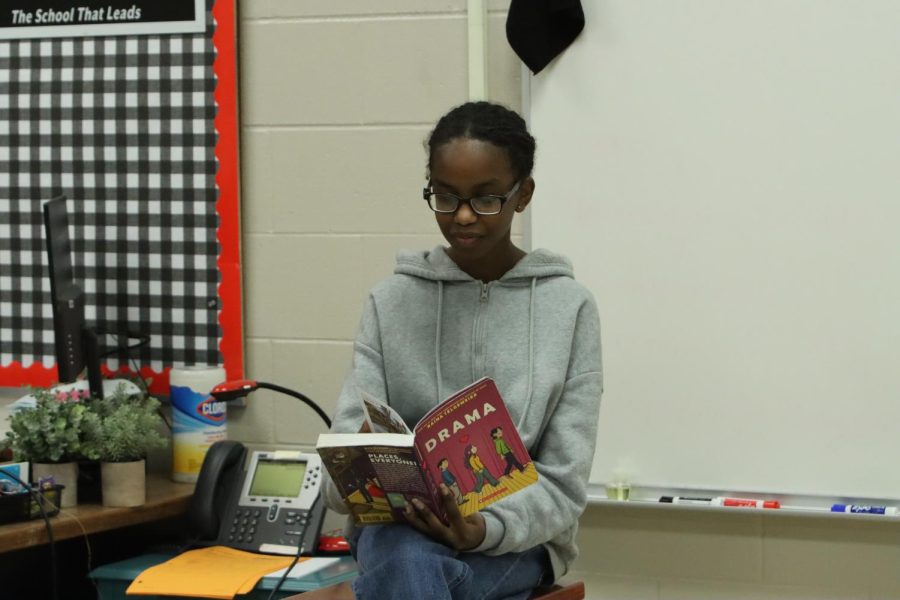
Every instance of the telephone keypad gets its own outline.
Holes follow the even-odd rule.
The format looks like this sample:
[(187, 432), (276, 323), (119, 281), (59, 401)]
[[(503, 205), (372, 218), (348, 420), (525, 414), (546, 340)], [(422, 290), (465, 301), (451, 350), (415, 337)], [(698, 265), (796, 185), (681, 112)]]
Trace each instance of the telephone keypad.
[(259, 509), (253, 509), (239, 508), (234, 512), (228, 538), (228, 542), (236, 544), (252, 545), (260, 525), (260, 520), (281, 522), (281, 533), (277, 543), (287, 546), (296, 547), (304, 533), (304, 528), (309, 524), (309, 512), (304, 510), (280, 510), (278, 506), (273, 504), (264, 513)]
[(230, 533), (228, 537), (228, 542), (246, 543), (248, 544), (253, 542), (254, 537), (260, 514), (259, 510), (244, 509), (238, 508), (235, 512), (230, 529)]

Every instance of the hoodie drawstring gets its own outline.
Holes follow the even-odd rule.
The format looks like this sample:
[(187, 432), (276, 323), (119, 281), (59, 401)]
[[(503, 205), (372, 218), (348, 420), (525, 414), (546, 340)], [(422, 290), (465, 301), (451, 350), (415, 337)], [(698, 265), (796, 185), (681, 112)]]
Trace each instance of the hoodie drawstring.
[(443, 402), (442, 385), (441, 360), (441, 331), (442, 311), (443, 289), (443, 282), (438, 279), (437, 294), (437, 314), (436, 323), (435, 346), (435, 367), (437, 391), (437, 403)]
[(533, 398), (534, 357), (534, 312), (537, 277), (532, 277), (530, 289), (529, 310), (529, 343), (527, 386), (526, 396), (527, 400), (520, 416), (519, 422), (515, 426), (521, 430), (528, 415)]

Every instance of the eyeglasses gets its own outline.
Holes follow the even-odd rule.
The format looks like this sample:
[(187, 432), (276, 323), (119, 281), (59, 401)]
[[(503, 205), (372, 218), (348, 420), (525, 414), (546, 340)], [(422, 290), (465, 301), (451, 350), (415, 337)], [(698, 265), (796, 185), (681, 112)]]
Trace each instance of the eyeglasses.
[(492, 215), (500, 213), (505, 202), (517, 192), (521, 183), (520, 179), (510, 191), (503, 195), (495, 195), (489, 194), (467, 198), (463, 198), (453, 194), (444, 192), (439, 193), (435, 192), (429, 187), (423, 188), (423, 197), (434, 212), (439, 213), (454, 213), (458, 210), (460, 203), (466, 202), (474, 212), (480, 215)]

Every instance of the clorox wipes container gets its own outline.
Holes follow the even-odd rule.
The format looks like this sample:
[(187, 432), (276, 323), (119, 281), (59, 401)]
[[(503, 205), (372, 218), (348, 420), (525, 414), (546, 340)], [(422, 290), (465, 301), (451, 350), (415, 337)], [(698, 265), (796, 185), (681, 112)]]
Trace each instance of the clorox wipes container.
[(221, 367), (198, 366), (194, 367), (172, 368), (170, 372), (170, 399), (172, 411), (173, 466), (172, 479), (179, 482), (196, 482), (207, 450), (213, 443), (227, 438), (226, 402), (217, 400), (210, 395), (210, 389), (226, 380), (225, 370)]

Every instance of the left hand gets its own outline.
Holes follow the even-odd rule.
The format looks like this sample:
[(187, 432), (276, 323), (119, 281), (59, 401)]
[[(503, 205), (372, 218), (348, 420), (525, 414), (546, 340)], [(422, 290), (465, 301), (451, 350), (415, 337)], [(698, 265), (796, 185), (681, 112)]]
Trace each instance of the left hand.
[(441, 484), (440, 488), (442, 497), (448, 516), (449, 525), (445, 525), (436, 515), (417, 499), (408, 504), (404, 514), (410, 525), (429, 536), (456, 550), (461, 551), (469, 550), (478, 546), (484, 539), (486, 532), (486, 528), (483, 516), (479, 513), (475, 513), (463, 518), (455, 499), (446, 485)]

